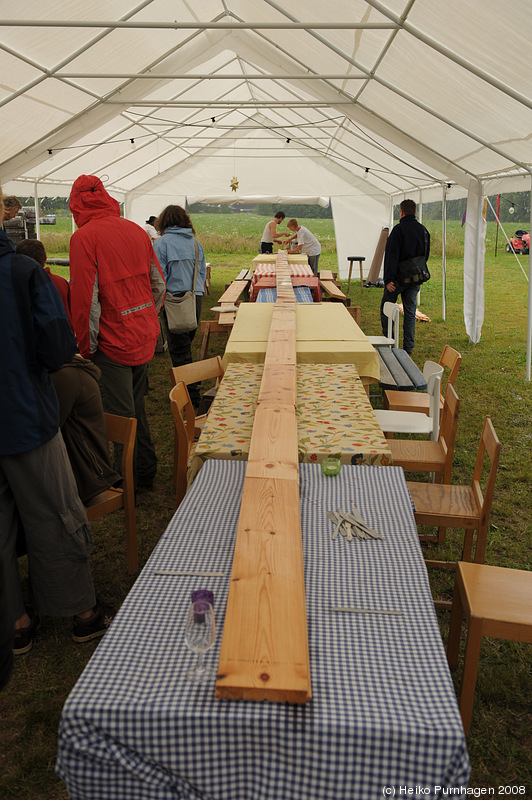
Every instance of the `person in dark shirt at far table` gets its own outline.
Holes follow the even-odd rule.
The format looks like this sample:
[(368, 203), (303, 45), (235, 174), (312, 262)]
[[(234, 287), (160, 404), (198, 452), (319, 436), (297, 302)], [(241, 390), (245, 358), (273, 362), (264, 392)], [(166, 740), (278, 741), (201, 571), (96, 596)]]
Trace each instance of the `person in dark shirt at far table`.
[(416, 205), (414, 201), (406, 199), (400, 203), (400, 221), (392, 230), (386, 244), (384, 260), (384, 282), (385, 286), (381, 303), (380, 312), (383, 335), (387, 336), (388, 319), (383, 310), (385, 302), (396, 302), (399, 294), (401, 294), (404, 314), (403, 335), (403, 349), (410, 355), (414, 347), (415, 337), (416, 307), (419, 283), (406, 286), (401, 285), (398, 269), (400, 262), (424, 255), (425, 264), (430, 254), (430, 236), (427, 230), (416, 218)]

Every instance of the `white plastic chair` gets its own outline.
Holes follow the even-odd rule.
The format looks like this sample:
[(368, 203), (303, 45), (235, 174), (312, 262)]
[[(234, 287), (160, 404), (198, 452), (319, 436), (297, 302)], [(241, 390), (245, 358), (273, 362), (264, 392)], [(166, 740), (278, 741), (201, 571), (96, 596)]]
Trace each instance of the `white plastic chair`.
[(395, 303), (389, 302), (385, 302), (383, 308), (383, 312), (388, 318), (388, 323), (387, 336), (367, 336), (368, 341), (375, 347), (390, 347), (399, 348), (399, 306)]
[(432, 441), (437, 441), (439, 436), (441, 379), (443, 374), (443, 366), (431, 361), (426, 361), (423, 368), (423, 374), (427, 382), (427, 393), (430, 399), (429, 414), (417, 412), (375, 409), (374, 412), (381, 429), (386, 433), (427, 434)]

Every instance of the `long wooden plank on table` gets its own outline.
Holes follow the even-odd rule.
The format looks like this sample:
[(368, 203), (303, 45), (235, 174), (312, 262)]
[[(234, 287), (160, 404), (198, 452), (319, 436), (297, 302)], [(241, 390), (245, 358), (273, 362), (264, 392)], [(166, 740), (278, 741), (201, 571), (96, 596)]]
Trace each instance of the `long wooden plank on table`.
[(296, 331), (295, 298), (291, 284), (286, 256), (277, 258), (278, 300), (274, 307), (258, 404), (255, 415), (240, 512), (216, 687), (216, 697), (220, 698), (305, 703), (311, 696), (300, 515), (297, 420), (295, 415), (296, 391)]
[(280, 365), (268, 363), (264, 365), (262, 379), (258, 397), (258, 403), (264, 402), (277, 403), (283, 405), (292, 405), (295, 407), (297, 399), (297, 375), (290, 365), (284, 364)]
[(253, 478), (245, 477), (242, 501), (216, 686), (216, 698), (302, 703), (309, 699), (309, 673), (305, 602), (300, 588), (303, 580), (301, 537), (293, 537), (292, 531), (300, 527), (299, 508), (299, 489), (297, 480)]

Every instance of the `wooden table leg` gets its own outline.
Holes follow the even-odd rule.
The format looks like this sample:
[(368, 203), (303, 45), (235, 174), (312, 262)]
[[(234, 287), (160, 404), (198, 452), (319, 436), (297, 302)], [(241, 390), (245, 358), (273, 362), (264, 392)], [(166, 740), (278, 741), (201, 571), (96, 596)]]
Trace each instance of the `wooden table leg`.
[(210, 322), (204, 320), (201, 325), (202, 331), (202, 337), (200, 353), (200, 359), (205, 359), (207, 353), (210, 335)]
[(463, 609), (461, 594), (460, 590), (461, 586), (460, 572), (457, 568), (455, 583), (449, 632), (447, 655), (448, 663), (451, 670), (456, 669), (458, 663), (458, 659)]

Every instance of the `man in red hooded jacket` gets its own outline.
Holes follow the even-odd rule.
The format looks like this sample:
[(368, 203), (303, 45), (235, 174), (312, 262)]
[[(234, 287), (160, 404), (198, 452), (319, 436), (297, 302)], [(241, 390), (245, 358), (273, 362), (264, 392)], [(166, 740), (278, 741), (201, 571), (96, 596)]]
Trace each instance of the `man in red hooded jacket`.
[(151, 488), (157, 467), (157, 461), (145, 412), (144, 396), (147, 390), (147, 364), (153, 357), (160, 328), (158, 314), (164, 300), (165, 282), (150, 241), (140, 226), (121, 217), (119, 203), (108, 194), (99, 177), (82, 175), (74, 182), (70, 197), (70, 208), (78, 228), (70, 240), (71, 309), (74, 329), (82, 356), (93, 360), (101, 370), (100, 388), (105, 412), (137, 417), (136, 466), (136, 485)]

